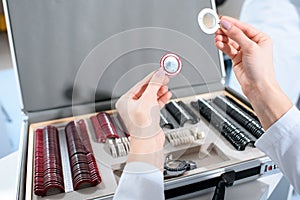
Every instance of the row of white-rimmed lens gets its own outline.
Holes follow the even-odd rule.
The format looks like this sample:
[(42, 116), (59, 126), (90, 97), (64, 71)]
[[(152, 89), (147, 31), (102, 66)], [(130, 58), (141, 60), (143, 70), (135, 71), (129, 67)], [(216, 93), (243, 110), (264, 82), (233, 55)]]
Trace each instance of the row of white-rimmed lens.
[(184, 128), (176, 130), (173, 130), (166, 132), (166, 136), (168, 140), (172, 146), (177, 146), (187, 144), (191, 144), (195, 142), (197, 140), (203, 139), (205, 137), (205, 133), (202, 131), (198, 130), (198, 127), (193, 127), (191, 128)]
[(120, 137), (122, 138), (108, 139), (108, 142), (106, 144), (108, 145), (111, 155), (115, 158), (125, 156), (129, 153), (130, 147), (130, 137)]

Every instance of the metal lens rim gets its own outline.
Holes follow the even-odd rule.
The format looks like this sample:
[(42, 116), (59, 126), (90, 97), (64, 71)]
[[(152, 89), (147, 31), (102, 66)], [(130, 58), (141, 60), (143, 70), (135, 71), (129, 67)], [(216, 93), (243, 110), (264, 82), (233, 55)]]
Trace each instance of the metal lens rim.
[[(182, 63), (179, 57), (180, 56), (175, 55), (177, 54), (170, 53), (165, 54), (162, 58), (161, 57), (160, 64), (161, 68), (164, 70), (167, 75), (174, 76), (176, 75), (181, 71), (182, 67)], [(178, 67), (176, 71), (172, 73), (168, 72), (164, 66), (164, 64), (165, 60), (169, 57), (173, 57), (177, 60), (178, 64)]]

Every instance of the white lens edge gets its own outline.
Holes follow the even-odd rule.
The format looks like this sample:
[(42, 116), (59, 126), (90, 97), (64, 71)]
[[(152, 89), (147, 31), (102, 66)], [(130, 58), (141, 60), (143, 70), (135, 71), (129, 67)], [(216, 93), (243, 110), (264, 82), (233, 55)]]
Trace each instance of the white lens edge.
[[(207, 34), (212, 34), (216, 32), (218, 30), (219, 26), (219, 18), (216, 12), (213, 10), (209, 8), (205, 8), (201, 10), (198, 15), (198, 24), (203, 32)], [(203, 20), (203, 19), (206, 14), (211, 14), (214, 18), (216, 22), (215, 26), (211, 28), (208, 28), (204, 25)]]

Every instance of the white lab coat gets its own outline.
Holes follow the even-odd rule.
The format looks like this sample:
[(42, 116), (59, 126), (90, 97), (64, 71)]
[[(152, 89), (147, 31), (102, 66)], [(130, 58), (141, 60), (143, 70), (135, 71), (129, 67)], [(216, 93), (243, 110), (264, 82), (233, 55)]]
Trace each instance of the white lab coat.
[(117, 189), (113, 200), (164, 200), (164, 194), (163, 175), (161, 171), (157, 168), (149, 164), (140, 162), (131, 162), (127, 163), (124, 169)]
[(281, 171), (293, 186), (296, 191), (300, 193), (300, 137), (300, 111), (294, 106), (284, 115), (266, 131), (266, 132), (256, 143), (257, 148), (258, 148), (264, 152), (277, 164)]
[[(300, 140), (300, 111), (294, 106), (284, 115), (268, 129), (265, 133), (256, 143), (257, 148), (258, 148), (264, 152), (278, 165), (282, 172), (294, 187), (297, 192), (300, 193), (300, 156), (299, 152)], [(117, 200), (160, 200), (164, 199), (163, 178), (161, 171), (153, 166), (146, 163), (136, 162), (131, 162), (126, 165), (120, 180), (114, 199)]]

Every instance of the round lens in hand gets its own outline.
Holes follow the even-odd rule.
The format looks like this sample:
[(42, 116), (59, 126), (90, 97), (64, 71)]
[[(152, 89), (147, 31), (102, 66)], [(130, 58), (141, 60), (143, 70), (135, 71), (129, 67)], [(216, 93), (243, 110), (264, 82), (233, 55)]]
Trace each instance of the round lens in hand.
[(170, 53), (168, 53), (162, 57), (160, 61), (160, 65), (163, 69), (167, 75), (171, 75), (172, 76), (176, 75), (180, 72), (182, 68), (182, 64), (180, 59), (177, 55)]
[(218, 30), (219, 26), (219, 18), (216, 12), (213, 10), (209, 8), (204, 8), (203, 11), (202, 9), (198, 15), (198, 23), (202, 31), (206, 33), (207, 34), (212, 34), (216, 32)]

